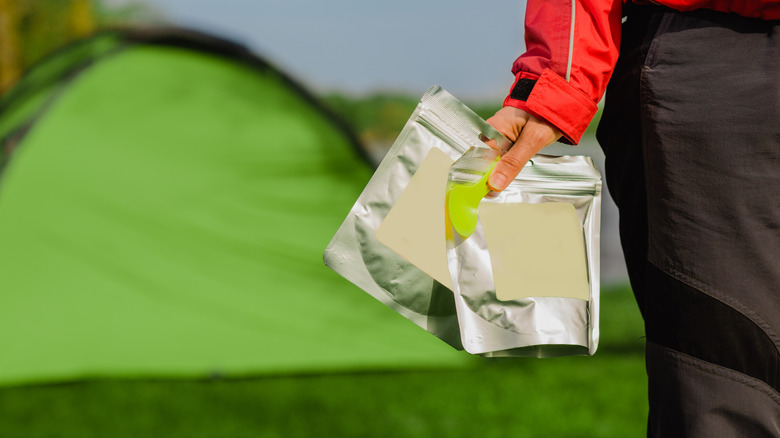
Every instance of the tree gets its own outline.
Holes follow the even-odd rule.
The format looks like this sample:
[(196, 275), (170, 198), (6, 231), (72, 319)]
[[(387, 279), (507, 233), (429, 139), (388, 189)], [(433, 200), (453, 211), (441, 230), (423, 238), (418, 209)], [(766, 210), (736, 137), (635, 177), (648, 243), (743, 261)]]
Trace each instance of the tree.
[(148, 12), (142, 4), (129, 5), (118, 9), (105, 6), (102, 0), (0, 0), (0, 95), (9, 90), (29, 67), (45, 56), (59, 48), (75, 40), (89, 36), (101, 27), (120, 25)]

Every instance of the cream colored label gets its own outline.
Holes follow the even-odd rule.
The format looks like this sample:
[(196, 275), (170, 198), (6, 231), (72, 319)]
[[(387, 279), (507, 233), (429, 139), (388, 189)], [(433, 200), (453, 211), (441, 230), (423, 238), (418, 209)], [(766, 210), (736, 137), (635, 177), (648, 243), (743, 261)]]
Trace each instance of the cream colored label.
[(502, 204), (483, 202), (479, 208), (479, 216), (490, 256), (497, 298), (504, 301), (532, 297), (562, 297), (589, 300), (589, 288), (583, 231), (573, 205), (568, 203), (544, 203), (536, 204), (524, 203)]
[(445, 222), (445, 196), (449, 167), (455, 162), (439, 149), (433, 148), (427, 155), (405, 189), (376, 232), (376, 239), (440, 283), (453, 290), (446, 257)]

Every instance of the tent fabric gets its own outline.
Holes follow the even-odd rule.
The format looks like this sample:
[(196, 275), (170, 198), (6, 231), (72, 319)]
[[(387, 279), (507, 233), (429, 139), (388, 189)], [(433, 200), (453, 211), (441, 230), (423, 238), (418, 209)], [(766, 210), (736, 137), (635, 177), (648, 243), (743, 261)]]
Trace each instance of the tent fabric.
[(371, 168), (361, 157), (353, 135), (294, 81), (239, 46), (193, 32), (159, 31), (98, 36), (46, 60), (0, 102), (0, 139), (8, 151), (0, 178), (0, 385), (92, 377), (187, 377), (453, 366), (461, 366), (467, 358), (400, 317), (323, 266), (322, 252), (370, 176)]

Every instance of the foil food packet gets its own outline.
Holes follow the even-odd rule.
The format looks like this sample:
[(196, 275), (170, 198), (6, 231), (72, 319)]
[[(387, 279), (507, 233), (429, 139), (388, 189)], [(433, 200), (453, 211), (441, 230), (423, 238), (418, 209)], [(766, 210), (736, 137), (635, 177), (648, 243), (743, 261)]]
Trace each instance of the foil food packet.
[(473, 146), (484, 145), (483, 140), (494, 140), (499, 148), (508, 149), (511, 144), (498, 132), (467, 107), (439, 86), (433, 86), (426, 92), (344, 221), (325, 250), (324, 259), (326, 265), (392, 309), (457, 349), (462, 349), (460, 334), (446, 253), (444, 205), (448, 170), (455, 161)]
[(467, 200), (466, 190), (487, 194), (486, 177), (502, 153), (479, 146), (471, 149), (452, 166), (448, 174), (447, 219), (447, 252), (463, 345), (469, 353), (487, 356), (521, 356), (548, 357), (566, 355), (593, 355), (598, 345), (600, 208), (601, 201), (601, 175), (591, 159), (583, 156), (535, 156), (504, 191), (473, 199), (473, 223), (463, 216), (463, 200)]
[[(453, 185), (471, 184), (484, 178), (489, 167), (512, 144), (476, 114), (440, 87), (433, 87), (427, 91), (326, 249), (324, 259), (326, 265), (389, 307), (455, 348), (486, 356), (547, 356), (594, 353), (598, 338), (598, 239), (600, 188), (585, 192), (562, 190), (555, 181), (550, 190), (543, 190), (544, 185), (556, 179), (550, 175), (578, 178), (592, 179), (599, 173), (585, 157), (537, 157), (504, 192), (477, 199), (479, 210), (472, 235), (464, 238), (453, 231), (447, 204)], [(515, 289), (500, 286), (517, 278), (503, 274), (511, 271), (516, 258), (529, 255), (524, 244), (513, 248), (492, 242), (496, 255), (492, 257), (488, 245), (495, 239), (516, 242), (526, 239), (514, 236), (515, 230), (529, 229), (508, 226), (502, 218), (519, 216), (517, 204), (561, 203), (568, 203), (576, 213), (584, 252), (575, 251), (577, 257), (587, 258), (587, 291), (578, 288), (578, 298), (546, 296), (540, 287), (530, 287), (536, 296), (520, 297)], [(567, 211), (569, 235), (573, 234), (572, 211)], [(508, 264), (508, 268), (492, 274), (497, 264)], [(565, 171), (552, 172), (552, 167), (568, 164)], [(529, 182), (535, 190), (523, 187), (517, 180)], [(545, 281), (544, 275), (522, 280)], [(496, 149), (487, 148), (484, 143), (491, 139)], [(505, 216), (502, 209), (505, 202), (510, 210)], [(530, 215), (543, 216), (543, 212), (534, 210)]]

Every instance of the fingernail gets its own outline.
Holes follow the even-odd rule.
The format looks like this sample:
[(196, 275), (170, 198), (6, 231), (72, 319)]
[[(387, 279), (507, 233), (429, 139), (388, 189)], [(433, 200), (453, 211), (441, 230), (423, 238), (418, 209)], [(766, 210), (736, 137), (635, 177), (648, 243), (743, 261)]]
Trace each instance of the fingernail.
[(489, 177), (488, 181), (488, 185), (491, 190), (496, 191), (502, 191), (506, 186), (508, 182), (506, 175), (500, 174), (494, 174)]

